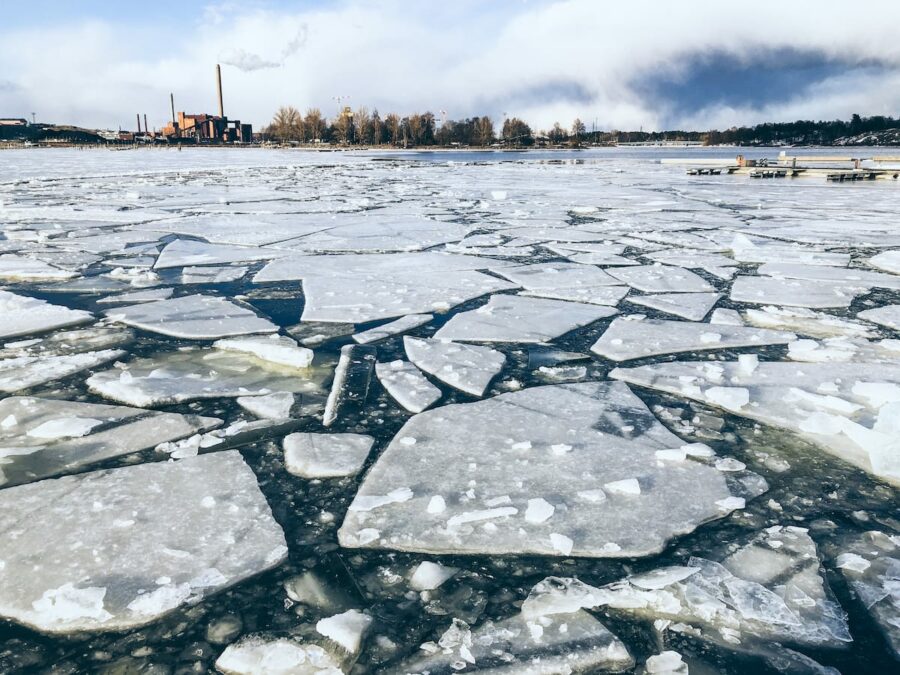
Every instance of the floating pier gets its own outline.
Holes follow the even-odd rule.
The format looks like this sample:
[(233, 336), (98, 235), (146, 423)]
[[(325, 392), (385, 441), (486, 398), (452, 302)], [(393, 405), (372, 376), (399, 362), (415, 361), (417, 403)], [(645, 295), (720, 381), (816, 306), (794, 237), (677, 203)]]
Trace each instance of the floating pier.
[[(900, 156), (881, 156), (861, 157), (839, 156), (789, 156), (783, 151), (775, 158), (750, 159), (738, 154), (735, 160), (703, 159), (662, 159), (661, 163), (690, 165), (685, 171), (689, 176), (726, 175), (744, 175), (756, 179), (810, 177), (820, 177), (832, 182), (850, 182), (869, 181), (881, 179), (898, 180), (900, 176)], [(897, 166), (883, 166), (890, 163)]]

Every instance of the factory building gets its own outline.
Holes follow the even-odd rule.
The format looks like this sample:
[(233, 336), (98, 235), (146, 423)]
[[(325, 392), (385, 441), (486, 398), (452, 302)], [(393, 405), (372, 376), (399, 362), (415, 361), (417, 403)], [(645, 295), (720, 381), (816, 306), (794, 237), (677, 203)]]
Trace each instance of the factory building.
[(174, 96), (170, 96), (172, 119), (162, 130), (162, 135), (173, 142), (181, 139), (189, 139), (199, 143), (249, 143), (253, 142), (252, 124), (243, 124), (238, 120), (229, 120), (224, 113), (221, 74), (221, 68), (217, 63), (216, 70), (216, 77), (219, 111), (218, 115), (205, 113), (191, 114), (179, 111), (176, 117), (174, 102)]

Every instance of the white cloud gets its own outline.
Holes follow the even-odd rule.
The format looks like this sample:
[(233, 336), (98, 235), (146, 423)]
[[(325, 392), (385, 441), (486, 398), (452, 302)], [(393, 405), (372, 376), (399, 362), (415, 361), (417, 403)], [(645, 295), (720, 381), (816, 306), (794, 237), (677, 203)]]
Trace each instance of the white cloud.
[[(653, 128), (663, 124), (701, 128), (776, 119), (847, 117), (850, 113), (895, 114), (900, 110), (900, 41), (896, 40), (900, 3), (882, 0), (861, 6), (830, 0), (757, 1), (753, 4), (703, 0), (688, 3), (636, 0), (610, 7), (592, 0), (510, 4), (484, 11), (474, 2), (450, 10), (398, 1), (347, 0), (339, 4), (298, 11), (243, 9), (241, 4), (208, 7), (196, 25), (167, 32), (152, 24), (121, 25), (95, 21), (36, 29), (0, 31), (0, 62), (5, 64), (0, 95), (0, 115), (24, 116), (34, 109), (40, 119), (94, 126), (131, 127), (135, 112), (147, 113), (153, 126), (161, 126), (168, 118), (168, 92), (174, 91), (178, 110), (215, 111), (214, 63), (222, 62), (226, 113), (258, 125), (266, 122), (278, 105), (316, 106), (331, 114), (336, 108), (335, 96), (351, 97), (345, 103), (387, 111), (446, 110), (451, 118), (487, 113), (500, 120), (503, 112), (525, 118), (538, 127), (548, 127), (557, 119), (567, 126), (576, 115), (603, 128)], [(790, 47), (851, 63), (873, 58), (888, 64), (883, 73), (849, 77), (840, 73), (802, 93), (783, 91), (775, 103), (724, 106), (715, 103), (681, 115), (633, 88), (633, 80), (649, 72), (678, 78), (691, 54), (728, 53), (751, 64), (760, 51)]]

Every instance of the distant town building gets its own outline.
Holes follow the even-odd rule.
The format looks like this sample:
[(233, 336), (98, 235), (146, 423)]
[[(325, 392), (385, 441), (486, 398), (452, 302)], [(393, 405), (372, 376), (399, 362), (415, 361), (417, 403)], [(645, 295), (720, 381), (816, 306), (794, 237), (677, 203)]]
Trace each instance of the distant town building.
[(27, 120), (23, 118), (0, 118), (0, 126), (27, 126), (28, 124)]

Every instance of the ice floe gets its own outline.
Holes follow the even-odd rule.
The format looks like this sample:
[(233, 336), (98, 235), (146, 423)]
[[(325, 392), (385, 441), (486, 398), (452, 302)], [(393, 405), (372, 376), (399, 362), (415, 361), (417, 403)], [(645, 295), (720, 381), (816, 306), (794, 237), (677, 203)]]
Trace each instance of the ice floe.
[(740, 326), (718, 325), (690, 322), (657, 320), (632, 316), (616, 318), (591, 348), (592, 352), (609, 359), (621, 361), (647, 357), (652, 355), (781, 344), (785, 344), (795, 339), (795, 335), (791, 333)]
[(426, 409), (442, 397), (442, 391), (433, 385), (428, 380), (417, 367), (408, 361), (397, 360), (392, 362), (382, 363), (377, 363), (375, 367), (377, 377), (387, 392), (406, 410), (413, 413), (419, 413)]
[(865, 320), (891, 329), (895, 331), (900, 331), (900, 305), (887, 305), (862, 311), (857, 314), (857, 317)]
[(572, 263), (540, 263), (497, 270), (500, 274), (526, 289), (528, 294), (541, 297), (613, 306), (629, 291), (621, 282), (594, 266)]
[(176, 440), (214, 428), (222, 422), (215, 418), (148, 411), (134, 408), (29, 397), (7, 397), (0, 402), (0, 485), (13, 485), (71, 472), (98, 462), (152, 448), (160, 443)]
[(502, 353), (485, 346), (460, 344), (442, 340), (413, 338), (406, 335), (403, 342), (405, 351), (411, 362), (421, 369), (454, 388), (474, 396), (483, 396), (490, 383), (501, 371), (506, 361), (506, 356)]
[(900, 449), (897, 422), (900, 409), (900, 364), (859, 362), (849, 363), (814, 363), (762, 362), (748, 364), (736, 362), (670, 362), (631, 368), (618, 368), (609, 373), (612, 378), (726, 408), (733, 413), (795, 432), (841, 458), (894, 484), (900, 484)]
[(106, 310), (105, 314), (111, 320), (145, 330), (179, 338), (207, 340), (238, 335), (275, 332), (279, 329), (268, 320), (258, 316), (252, 311), (221, 297), (205, 295), (189, 295), (180, 297)]
[(0, 289), (0, 315), (4, 316), (0, 329), (0, 339), (22, 336), (90, 322), (93, 318), (89, 312), (70, 309), (61, 305), (57, 305), (35, 298), (16, 294)]
[(285, 465), (288, 472), (294, 475), (306, 478), (327, 478), (352, 476), (360, 471), (374, 444), (374, 438), (365, 435), (346, 433), (325, 434), (307, 433), (294, 433), (287, 436), (284, 440)]
[(744, 311), (743, 315), (747, 323), (762, 328), (790, 331), (815, 337), (833, 337), (838, 336), (861, 337), (872, 337), (872, 330), (863, 323), (826, 313), (798, 307), (779, 307), (768, 305), (758, 309), (751, 308)]
[(215, 244), (199, 241), (183, 239), (176, 239), (165, 246), (156, 260), (154, 268), (159, 269), (203, 265), (216, 265), (237, 262), (250, 262), (260, 260), (270, 260), (283, 257), (289, 253), (279, 250), (248, 246), (240, 246), (224, 244)]
[(713, 287), (701, 277), (683, 268), (667, 265), (646, 265), (635, 267), (609, 269), (608, 273), (620, 281), (638, 290), (649, 293), (664, 293), (677, 292), (706, 293), (716, 291)]
[(733, 302), (764, 305), (781, 305), (793, 307), (820, 308), (847, 308), (857, 296), (868, 292), (869, 287), (864, 285), (852, 285), (842, 281), (830, 281), (799, 279), (786, 279), (762, 276), (738, 276), (733, 282), (730, 297)]
[(288, 337), (279, 335), (270, 335), (267, 336), (232, 338), (218, 340), (212, 345), (216, 349), (246, 354), (260, 360), (279, 366), (302, 369), (307, 367), (313, 362), (314, 352), (307, 348), (299, 346), (295, 341)]
[(353, 340), (359, 344), (368, 344), (389, 338), (390, 337), (407, 332), (430, 322), (434, 317), (430, 314), (415, 314), (405, 316), (390, 322), (353, 335)]
[[(124, 630), (147, 624), (178, 608), (279, 564), (288, 554), (284, 537), (257, 485), (256, 477), (236, 451), (225, 451), (179, 461), (146, 464), (43, 481), (0, 490), (0, 528), (14, 534), (0, 544), (0, 616), (47, 633)], [(178, 527), (172, 527), (172, 505), (178, 505)]]
[(492, 295), (487, 304), (476, 309), (456, 314), (435, 334), (436, 339), (482, 342), (546, 342), (573, 330), (617, 313), (612, 308), (580, 303), (512, 295)]
[(644, 295), (633, 295), (628, 298), (629, 302), (661, 311), (665, 313), (681, 317), (690, 321), (702, 321), (722, 296), (717, 293), (670, 293), (668, 294)]
[(14, 254), (2, 254), (0, 258), (0, 279), (8, 281), (44, 281), (63, 280), (79, 276), (76, 272), (65, 270), (41, 260)]
[(900, 275), (900, 250), (890, 250), (878, 254), (872, 257), (867, 261), (869, 265), (886, 272)]
[[(530, 554), (612, 557), (635, 557), (660, 551), (671, 538), (691, 531), (706, 521), (725, 516), (740, 504), (731, 497), (753, 497), (767, 488), (757, 475), (739, 471), (727, 474), (687, 454), (674, 460), (658, 458), (657, 451), (686, 445), (665, 429), (627, 387), (614, 382), (535, 387), (473, 403), (446, 406), (413, 416), (396, 435), (365, 478), (338, 535), (343, 546), (389, 548), (433, 553)], [(637, 484), (638, 489), (625, 489), (623, 481)]]

